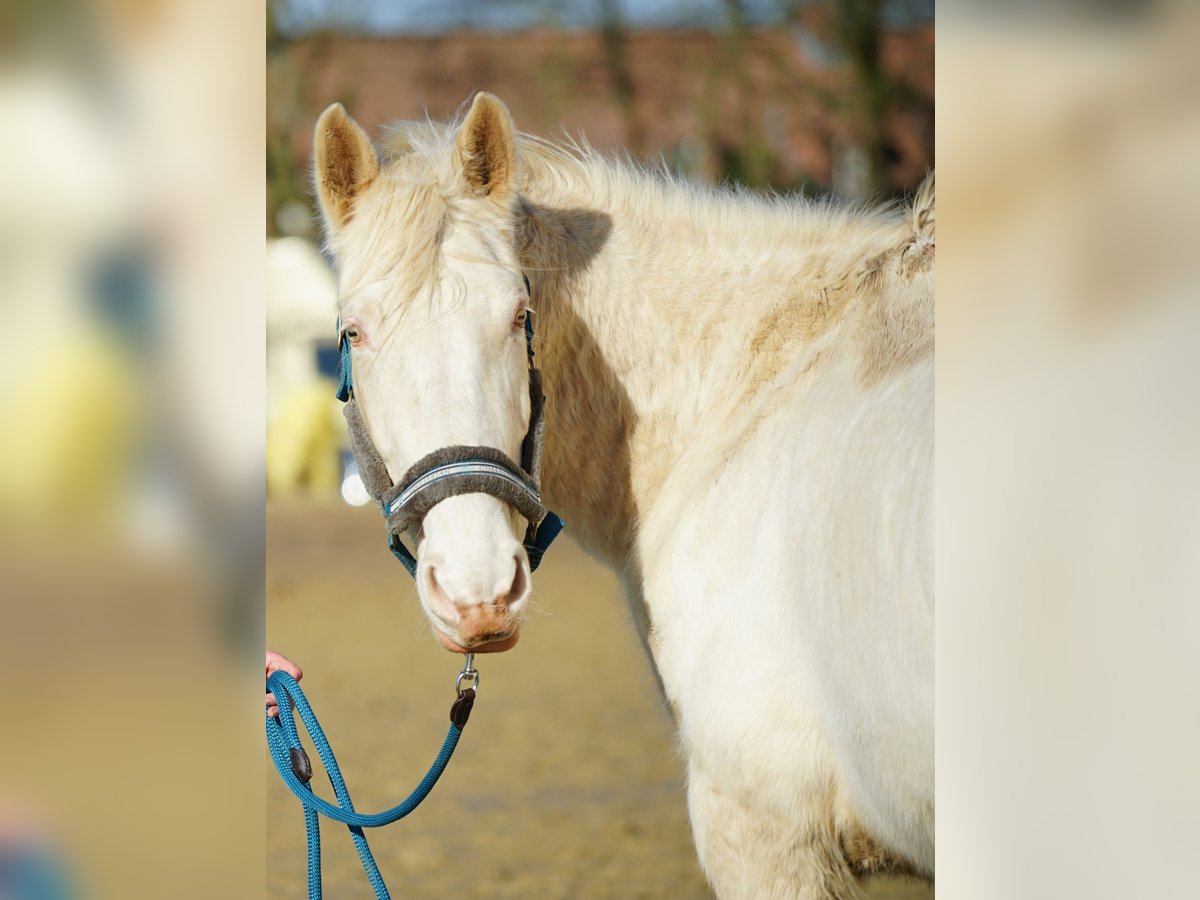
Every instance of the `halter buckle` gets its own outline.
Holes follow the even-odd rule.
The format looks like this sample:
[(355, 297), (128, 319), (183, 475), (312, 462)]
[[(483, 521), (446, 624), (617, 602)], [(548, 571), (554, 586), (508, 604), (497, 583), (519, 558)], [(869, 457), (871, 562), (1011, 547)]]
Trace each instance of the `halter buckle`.
[[(468, 690), (477, 691), (480, 683), (480, 673), (473, 665), (473, 653), (467, 653), (465, 656), (464, 667), (458, 675), (456, 681), (456, 694), (460, 700)], [(466, 688), (463, 687), (463, 681), (470, 681)]]

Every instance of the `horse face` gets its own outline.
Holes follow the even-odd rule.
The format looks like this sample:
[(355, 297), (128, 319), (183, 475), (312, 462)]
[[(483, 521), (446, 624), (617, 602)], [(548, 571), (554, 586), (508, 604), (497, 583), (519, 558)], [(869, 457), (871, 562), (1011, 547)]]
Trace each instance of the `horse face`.
[[(317, 189), (339, 271), (341, 323), (351, 349), (355, 396), (371, 437), (395, 484), (420, 457), (453, 444), (496, 447), (518, 461), (530, 414), (524, 328), (528, 300), (514, 246), (515, 150), (509, 111), (494, 96), (480, 94), (457, 132), (444, 138), (445, 166), (432, 168), (425, 154), (400, 155), (382, 168), (366, 135), (336, 104), (321, 115), (316, 134)], [(525, 522), (506, 504), (486, 494), (463, 494), (441, 501), (425, 517), (416, 543), (418, 595), (438, 637), (449, 650), (482, 652), (508, 649), (517, 641), (520, 615), (530, 590), (530, 567), (521, 540)]]

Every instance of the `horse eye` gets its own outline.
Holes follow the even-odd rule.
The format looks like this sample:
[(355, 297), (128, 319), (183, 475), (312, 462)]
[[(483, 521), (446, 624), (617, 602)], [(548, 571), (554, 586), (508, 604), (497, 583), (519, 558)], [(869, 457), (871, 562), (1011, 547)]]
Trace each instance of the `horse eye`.
[(349, 340), (352, 345), (358, 344), (361, 339), (360, 333), (356, 326), (347, 326), (344, 331), (345, 337)]
[(528, 315), (528, 311), (525, 307), (518, 310), (518, 311), (514, 319), (514, 327), (523, 327), (526, 321)]

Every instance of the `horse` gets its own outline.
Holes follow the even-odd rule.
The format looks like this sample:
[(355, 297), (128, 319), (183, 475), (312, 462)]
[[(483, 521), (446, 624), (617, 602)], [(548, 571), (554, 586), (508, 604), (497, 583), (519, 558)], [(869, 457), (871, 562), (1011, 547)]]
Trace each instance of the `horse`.
[[(600, 154), (581, 140), (550, 141), (518, 132), (503, 101), (477, 92), (450, 124), (418, 120), (390, 125), (376, 145), (339, 103), (323, 111), (314, 130), (314, 187), (339, 285), (338, 312), (364, 424), (393, 482), (430, 451), (451, 445), (489, 446), (517, 460), (531, 419), (524, 323), (533, 315), (546, 392), (541, 487), (547, 504), (562, 513), (575, 540), (617, 573), (675, 724), (686, 767), (688, 810), (700, 866), (719, 898), (837, 898), (855, 895), (868, 874), (901, 870), (932, 880), (934, 857), (932, 498), (934, 183), (932, 173), (909, 204), (867, 208), (695, 184), (671, 173)], [(520, 513), (493, 495), (467, 492), (437, 502), (414, 527), (416, 593), (437, 637), (452, 652), (499, 652), (515, 646), (532, 585)]]

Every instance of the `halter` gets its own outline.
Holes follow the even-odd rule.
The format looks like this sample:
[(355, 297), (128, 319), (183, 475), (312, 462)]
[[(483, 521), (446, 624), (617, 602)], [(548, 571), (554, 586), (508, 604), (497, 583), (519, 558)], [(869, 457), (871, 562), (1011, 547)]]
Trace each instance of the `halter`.
[[(370, 437), (354, 397), (350, 345), (339, 325), (338, 334), (341, 368), (337, 398), (343, 401), (351, 445), (366, 491), (379, 505), (388, 524), (388, 547), (415, 579), (417, 560), (401, 539), (405, 532), (419, 528), (425, 516), (438, 502), (459, 494), (486, 493), (512, 506), (529, 522), (523, 543), (532, 569), (536, 570), (546, 550), (565, 525), (561, 519), (542, 504), (540, 493), (540, 466), (544, 427), (543, 419), (544, 403), (540, 371), (534, 364), (532, 316), (527, 313), (525, 324), (531, 409), (529, 427), (522, 444), (520, 466), (499, 450), (491, 447), (455, 445), (435, 450), (415, 462), (396, 485), (392, 482), (383, 460)], [(530, 291), (529, 279), (525, 277), (526, 291)]]

